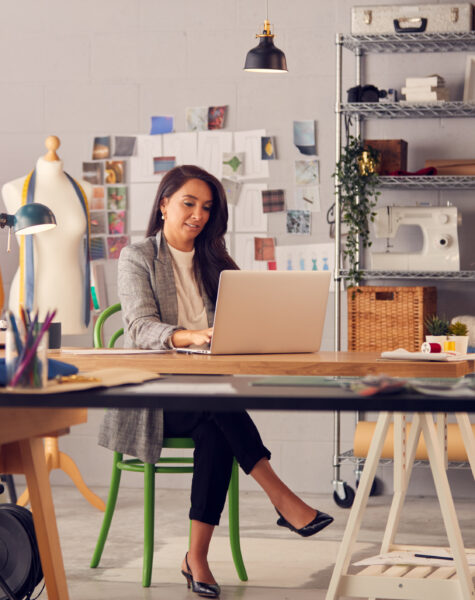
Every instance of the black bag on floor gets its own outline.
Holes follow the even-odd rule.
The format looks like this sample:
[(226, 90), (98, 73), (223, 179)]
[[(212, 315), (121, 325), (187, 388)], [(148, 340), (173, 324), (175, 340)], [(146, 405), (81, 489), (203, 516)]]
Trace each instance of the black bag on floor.
[(0, 504), (0, 600), (30, 600), (32, 594), (43, 577), (40, 559), (34, 527), (32, 515), (30, 511), (14, 504)]

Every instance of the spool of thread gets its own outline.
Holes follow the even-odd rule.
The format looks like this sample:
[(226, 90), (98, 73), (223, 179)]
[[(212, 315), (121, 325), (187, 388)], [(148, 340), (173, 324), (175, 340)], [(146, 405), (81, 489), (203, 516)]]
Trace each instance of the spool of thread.
[(455, 350), (455, 341), (451, 340), (448, 340), (444, 342), (444, 352), (456, 351)]
[(442, 347), (440, 343), (434, 342), (424, 342), (421, 347), (421, 352), (426, 353), (441, 353), (442, 351)]

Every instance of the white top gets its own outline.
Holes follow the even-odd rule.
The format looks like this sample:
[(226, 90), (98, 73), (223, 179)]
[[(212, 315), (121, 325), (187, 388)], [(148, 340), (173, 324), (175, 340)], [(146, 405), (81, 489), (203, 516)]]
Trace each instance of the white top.
[(168, 244), (172, 257), (178, 303), (178, 324), (186, 329), (193, 330), (200, 330), (208, 328), (208, 321), (205, 307), (193, 270), (193, 258), (195, 253), (195, 249), (189, 252), (180, 251)]

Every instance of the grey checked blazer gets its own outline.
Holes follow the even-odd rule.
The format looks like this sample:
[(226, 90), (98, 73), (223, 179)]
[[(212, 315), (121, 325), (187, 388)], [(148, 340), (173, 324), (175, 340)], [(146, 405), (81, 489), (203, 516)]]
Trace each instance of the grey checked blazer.
[[(167, 349), (167, 341), (174, 331), (182, 328), (178, 326), (178, 303), (171, 255), (164, 237), (159, 231), (155, 238), (151, 237), (123, 249), (119, 258), (118, 271), (118, 291), (121, 304), (125, 336), (124, 347)], [(159, 459), (163, 441), (163, 411), (159, 409), (108, 409), (99, 432), (99, 444), (112, 450), (136, 457), (145, 462), (155, 463)], [(207, 312), (209, 326), (213, 325), (214, 306), (203, 291), (204, 302)]]

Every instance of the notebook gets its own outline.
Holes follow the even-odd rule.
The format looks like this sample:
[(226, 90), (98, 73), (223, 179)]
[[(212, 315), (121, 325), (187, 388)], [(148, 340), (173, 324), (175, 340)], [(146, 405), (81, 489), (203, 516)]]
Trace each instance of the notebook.
[(209, 348), (179, 348), (181, 352), (208, 354), (256, 354), (317, 352), (320, 348), (326, 312), (330, 281), (330, 272), (268, 271), (235, 271), (222, 271), (220, 277), (211, 344)]

